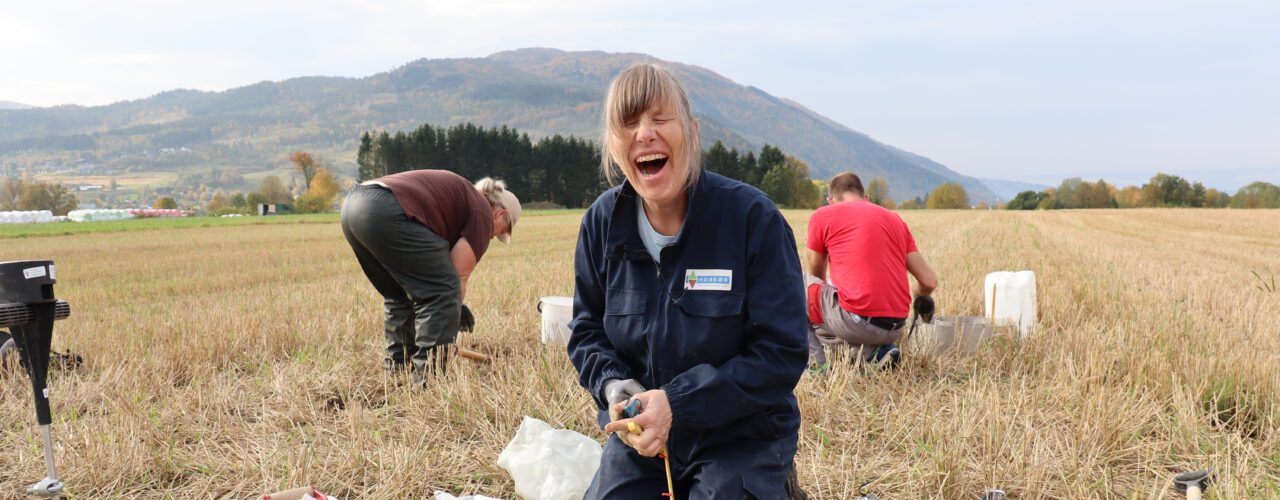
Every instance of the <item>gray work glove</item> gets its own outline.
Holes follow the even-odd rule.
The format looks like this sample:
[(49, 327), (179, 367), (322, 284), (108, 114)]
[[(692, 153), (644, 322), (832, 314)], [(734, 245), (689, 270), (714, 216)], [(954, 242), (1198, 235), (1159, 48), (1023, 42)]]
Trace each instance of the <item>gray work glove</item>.
[(633, 379), (611, 379), (605, 383), (604, 391), (604, 395), (607, 402), (610, 407), (618, 403), (625, 402), (635, 395), (647, 391), (644, 387), (639, 384), (637, 380)]
[[(646, 391), (647, 390), (634, 379), (611, 379), (605, 383), (604, 394), (608, 407), (610, 421), (615, 421), (625, 417), (613, 407), (620, 403), (624, 403), (630, 399), (635, 395)], [(615, 432), (624, 444), (631, 445), (627, 438), (628, 433), (624, 430)]]

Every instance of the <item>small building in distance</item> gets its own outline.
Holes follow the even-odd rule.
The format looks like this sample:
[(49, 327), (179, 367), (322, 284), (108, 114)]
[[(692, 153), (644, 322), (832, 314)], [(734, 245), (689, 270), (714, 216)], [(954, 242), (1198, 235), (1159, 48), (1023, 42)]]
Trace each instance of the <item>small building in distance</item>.
[(292, 205), (286, 204), (279, 204), (259, 203), (255, 214), (260, 216), (269, 215), (275, 215), (293, 213), (294, 210)]

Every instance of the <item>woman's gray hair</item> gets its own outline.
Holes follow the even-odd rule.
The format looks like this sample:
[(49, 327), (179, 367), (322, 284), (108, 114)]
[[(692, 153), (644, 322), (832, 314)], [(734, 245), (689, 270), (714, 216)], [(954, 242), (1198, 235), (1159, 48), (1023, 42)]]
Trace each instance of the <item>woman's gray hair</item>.
[(615, 177), (614, 168), (622, 168), (615, 157), (622, 152), (612, 151), (612, 138), (624, 136), (625, 124), (638, 117), (652, 105), (659, 102), (667, 105), (675, 112), (683, 130), (683, 150), (678, 153), (687, 165), (685, 188), (697, 182), (701, 172), (701, 150), (689, 100), (683, 87), (669, 70), (649, 62), (633, 66), (619, 74), (611, 83), (604, 103), (602, 122), (602, 137), (600, 146), (601, 168), (608, 181), (613, 185)]

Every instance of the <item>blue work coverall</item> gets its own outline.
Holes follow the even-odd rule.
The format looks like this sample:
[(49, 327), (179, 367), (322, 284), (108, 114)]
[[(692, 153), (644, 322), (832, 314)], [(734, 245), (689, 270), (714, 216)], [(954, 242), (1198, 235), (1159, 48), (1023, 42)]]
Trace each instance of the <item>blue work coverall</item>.
[[(627, 182), (602, 194), (584, 214), (575, 257), (574, 317), (568, 352), (583, 385), (596, 401), (600, 426), (609, 422), (603, 387), (608, 379), (635, 379), (647, 389), (665, 389), (674, 417), (667, 445), (678, 498), (785, 498), (784, 483), (796, 453), (801, 414), (793, 392), (807, 361), (806, 308), (801, 270), (792, 230), (772, 201), (757, 188), (705, 171), (688, 191), (688, 212), (676, 243), (661, 250), (661, 266), (646, 252), (637, 229), (636, 192)], [(644, 457), (611, 435), (604, 449), (600, 468), (585, 498), (656, 498), (667, 489), (662, 459)]]

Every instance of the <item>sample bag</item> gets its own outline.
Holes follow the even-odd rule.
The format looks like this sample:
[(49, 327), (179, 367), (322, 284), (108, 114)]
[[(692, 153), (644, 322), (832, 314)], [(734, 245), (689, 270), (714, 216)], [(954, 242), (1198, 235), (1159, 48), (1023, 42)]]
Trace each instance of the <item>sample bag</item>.
[(599, 465), (603, 447), (595, 440), (571, 430), (551, 428), (549, 424), (533, 417), (525, 416), (519, 429), (497, 460), (497, 465), (508, 471), (514, 480), (517, 493), (526, 500), (580, 500), (589, 486)]

